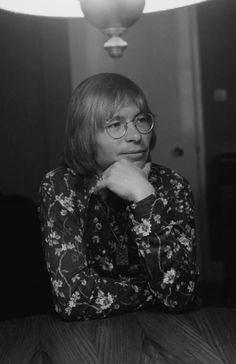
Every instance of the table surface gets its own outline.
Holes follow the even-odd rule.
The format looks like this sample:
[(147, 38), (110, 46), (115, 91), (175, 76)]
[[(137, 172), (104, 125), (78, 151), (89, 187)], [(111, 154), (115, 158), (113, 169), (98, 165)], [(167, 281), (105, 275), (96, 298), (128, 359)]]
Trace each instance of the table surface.
[(48, 314), (21, 318), (7, 321), (0, 322), (0, 364), (26, 364), (63, 364), (88, 364), (92, 363), (111, 364), (144, 364), (148, 363), (163, 364), (196, 364), (200, 363), (209, 364), (236, 364), (236, 309), (211, 307), (198, 309), (187, 313), (174, 315), (158, 312), (154, 309), (125, 314), (101, 320), (65, 322), (53, 315)]

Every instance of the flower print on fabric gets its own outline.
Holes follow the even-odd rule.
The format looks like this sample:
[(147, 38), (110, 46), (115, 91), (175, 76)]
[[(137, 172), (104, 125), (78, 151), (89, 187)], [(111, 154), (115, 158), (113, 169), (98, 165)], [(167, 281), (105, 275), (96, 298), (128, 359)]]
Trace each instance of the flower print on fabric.
[(189, 306), (194, 298), (199, 274), (196, 262), (195, 230), (192, 191), (189, 184), (182, 176), (165, 167), (152, 164), (149, 180), (154, 187), (155, 193), (134, 204), (123, 200), (110, 192), (106, 198), (94, 193), (92, 181), (82, 176), (78, 176), (72, 169), (60, 167), (48, 173), (43, 180), (40, 187), (40, 206), (39, 210), (42, 229), (43, 245), (47, 269), (50, 277), (55, 310), (64, 320), (84, 320), (107, 316), (143, 308), (152, 305), (169, 312), (180, 312)]

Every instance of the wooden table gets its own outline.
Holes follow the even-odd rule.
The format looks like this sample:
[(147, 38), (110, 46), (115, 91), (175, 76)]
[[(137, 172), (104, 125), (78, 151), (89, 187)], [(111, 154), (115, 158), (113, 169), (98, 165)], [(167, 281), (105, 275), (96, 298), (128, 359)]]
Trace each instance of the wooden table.
[(0, 364), (6, 364), (50, 364), (88, 364), (92, 363), (111, 364), (144, 364), (148, 363), (157, 364), (196, 364), (200, 363), (209, 364), (236, 364), (236, 309), (222, 308), (211, 308), (198, 309), (184, 314), (173, 315), (158, 312), (154, 309), (141, 311), (122, 315), (107, 319), (82, 322), (65, 322), (52, 315), (40, 315), (0, 322)]

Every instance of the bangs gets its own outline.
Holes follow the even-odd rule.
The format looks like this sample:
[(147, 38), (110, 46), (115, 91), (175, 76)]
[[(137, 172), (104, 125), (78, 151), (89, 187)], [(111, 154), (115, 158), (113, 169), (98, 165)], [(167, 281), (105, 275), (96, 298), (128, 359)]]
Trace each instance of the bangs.
[(96, 111), (95, 130), (102, 130), (104, 127), (106, 121), (111, 119), (114, 115), (118, 113), (120, 109), (127, 106), (131, 104), (135, 105), (141, 112), (150, 112), (149, 108), (145, 99), (142, 95), (132, 92), (127, 92), (127, 90), (123, 93), (116, 90), (116, 92), (112, 94), (106, 95), (99, 95), (97, 100)]

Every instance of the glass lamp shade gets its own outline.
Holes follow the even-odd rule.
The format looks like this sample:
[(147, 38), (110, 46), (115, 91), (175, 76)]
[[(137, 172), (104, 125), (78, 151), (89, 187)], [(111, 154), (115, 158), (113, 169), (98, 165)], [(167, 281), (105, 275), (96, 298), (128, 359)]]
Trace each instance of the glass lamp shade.
[(110, 38), (104, 45), (105, 49), (107, 50), (111, 57), (116, 58), (121, 57), (124, 51), (129, 44), (120, 37), (123, 33), (139, 19), (142, 14), (145, 3), (145, 0), (80, 0), (82, 12), (84, 13), (85, 17), (92, 25), (101, 30)]
[(127, 28), (133, 25), (140, 17), (142, 13), (145, 4), (145, 0), (87, 0), (80, 0), (81, 8), (84, 14), (86, 19), (97, 28), (100, 29), (114, 28), (115, 27)]

